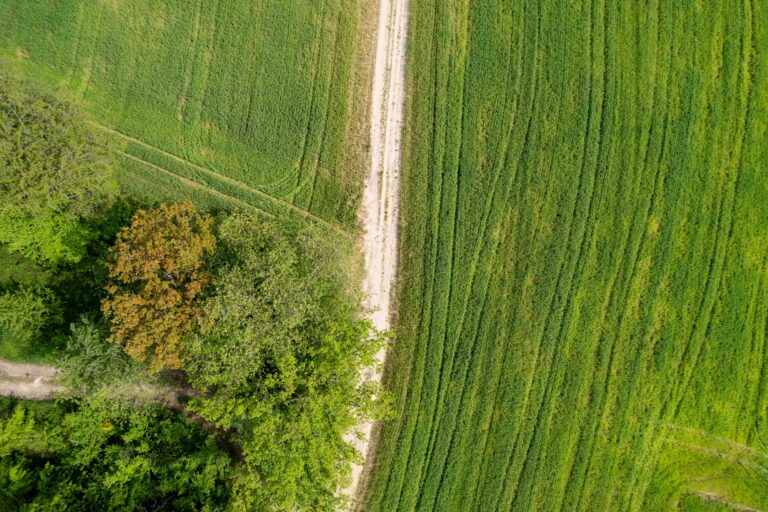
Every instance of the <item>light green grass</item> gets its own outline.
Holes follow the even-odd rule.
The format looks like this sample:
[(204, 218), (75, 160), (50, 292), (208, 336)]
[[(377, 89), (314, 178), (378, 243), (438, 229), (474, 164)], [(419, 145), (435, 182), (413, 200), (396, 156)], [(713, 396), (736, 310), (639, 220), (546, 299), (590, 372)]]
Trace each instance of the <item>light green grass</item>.
[(761, 509), (768, 507), (768, 486), (757, 468), (749, 491), (737, 469), (744, 459), (701, 458), (701, 440), (681, 452), (669, 424), (757, 449), (768, 431), (766, 383), (766, 322), (768, 313), (768, 8), (763, 1), (667, 1), (412, 0), (397, 339), (385, 376), (400, 415), (383, 426), (376, 463), (367, 493), (368, 511), (421, 510), (462, 511), (524, 510), (641, 511), (674, 509), (685, 491), (720, 492), (723, 498)]
[[(366, 164), (368, 77), (370, 55), (368, 25), (374, 1), (340, 0), (195, 1), (101, 0), (94, 1), (0, 0), (0, 57), (22, 75), (63, 89), (69, 97), (84, 104), (98, 128), (110, 131), (134, 156), (273, 214), (301, 210), (316, 218), (349, 228), (354, 226)], [(179, 196), (158, 193), (166, 188), (166, 177), (159, 175), (156, 188), (145, 172), (134, 179), (130, 172), (119, 173), (127, 189), (151, 199)]]
[(681, 499), (678, 505), (678, 510), (681, 512), (733, 512), (739, 510), (729, 506), (728, 504), (694, 494), (685, 494)]

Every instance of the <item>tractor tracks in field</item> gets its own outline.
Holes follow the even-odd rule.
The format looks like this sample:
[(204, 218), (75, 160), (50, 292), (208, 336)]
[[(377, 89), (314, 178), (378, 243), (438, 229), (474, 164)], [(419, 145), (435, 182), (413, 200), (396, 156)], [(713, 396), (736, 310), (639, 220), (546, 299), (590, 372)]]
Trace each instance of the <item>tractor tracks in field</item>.
[[(378, 32), (375, 59), (371, 113), (371, 165), (364, 192), (361, 215), (364, 231), (364, 246), (365, 274), (363, 288), (365, 295), (365, 307), (375, 328), (381, 330), (389, 330), (395, 280), (398, 261), (398, 233), (400, 176), (405, 94), (405, 64), (407, 44), (408, 0), (381, 0), (379, 10)], [(359, 505), (376, 448), (371, 442), (373, 423), (367, 422), (357, 426), (359, 436), (348, 436), (348, 440), (365, 456), (365, 463), (353, 465), (350, 484), (340, 492), (351, 499), (350, 508), (354, 509)], [(360, 379), (376, 382), (381, 380), (381, 371), (386, 355), (386, 347), (376, 354), (377, 366), (363, 369)]]
[[(94, 121), (89, 121), (90, 126), (130, 143), (137, 145), (180, 165), (185, 166), (211, 179), (217, 180), (229, 187), (257, 198), (264, 206), (254, 205), (249, 205), (263, 212), (268, 216), (275, 217), (274, 211), (270, 211), (265, 205), (278, 211), (284, 211), (324, 227), (346, 238), (350, 238), (350, 233), (334, 223), (322, 218), (279, 197), (268, 193), (261, 189), (255, 187), (217, 171), (200, 165), (162, 148), (127, 134), (115, 128), (98, 123)], [(186, 183), (191, 182), (211, 191), (216, 195), (222, 195), (233, 199), (238, 203), (245, 203), (242, 199), (217, 189), (207, 183), (200, 183), (176, 171), (158, 165), (148, 161), (144, 158), (122, 151), (116, 151), (120, 155), (149, 166), (155, 169), (160, 169), (177, 177)]]

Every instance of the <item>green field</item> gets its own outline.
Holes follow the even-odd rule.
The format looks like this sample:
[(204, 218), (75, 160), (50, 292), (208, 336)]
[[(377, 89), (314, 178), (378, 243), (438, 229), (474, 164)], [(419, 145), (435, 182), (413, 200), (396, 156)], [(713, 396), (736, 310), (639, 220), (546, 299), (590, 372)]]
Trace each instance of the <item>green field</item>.
[(124, 191), (155, 200), (194, 196), (198, 203), (213, 207), (248, 204), (277, 217), (292, 213), (352, 228), (354, 224), (367, 165), (366, 154), (370, 69), (372, 0), (268, 0), (255, 2), (111, 0), (85, 2), (77, 0), (0, 0), (0, 59), (24, 77), (62, 89), (68, 97), (84, 104), (96, 127), (111, 133), (124, 147), (119, 175)]
[(768, 4), (759, 0), (664, 1), (412, 0), (411, 8), (397, 339), (384, 379), (395, 396), (398, 418), (384, 424), (366, 498), (369, 511), (568, 510), (595, 511), (727, 510), (731, 504), (768, 508), (768, 378), (766, 337), (768, 296)]
[(739, 509), (734, 508), (727, 503), (701, 495), (691, 494), (684, 494), (678, 505), (678, 509), (682, 512), (733, 512)]

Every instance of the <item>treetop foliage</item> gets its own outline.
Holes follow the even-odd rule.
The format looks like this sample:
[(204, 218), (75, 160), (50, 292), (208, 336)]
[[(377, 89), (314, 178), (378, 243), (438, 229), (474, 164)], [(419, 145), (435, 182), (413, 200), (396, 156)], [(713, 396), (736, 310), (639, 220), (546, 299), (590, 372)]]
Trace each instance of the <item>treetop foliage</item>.
[(357, 297), (349, 294), (339, 276), (347, 261), (338, 258), (333, 246), (311, 231), (293, 232), (268, 221), (244, 214), (234, 214), (222, 222), (219, 231), (220, 252), (226, 256), (214, 275), (210, 294), (203, 304), (199, 332), (190, 340), (187, 370), (192, 384), (205, 392), (189, 406), (222, 429), (235, 431), (235, 439), (241, 447), (247, 471), (236, 485), (235, 502), (242, 510), (335, 510), (339, 505), (338, 486), (348, 473), (350, 463), (358, 454), (343, 438), (362, 417), (370, 417), (376, 410), (376, 387), (359, 383), (359, 368), (370, 365), (383, 340), (367, 321), (359, 318)]
[(79, 221), (93, 213), (116, 189), (112, 176), (112, 158), (106, 141), (90, 128), (76, 108), (0, 72), (0, 241), (38, 261), (57, 262), (76, 262), (83, 256), (90, 234)]
[(196, 211), (190, 202), (164, 204), (149, 210), (141, 210), (135, 213), (130, 224), (118, 234), (116, 244), (111, 248), (112, 261), (108, 266), (111, 281), (106, 288), (109, 295), (102, 303), (102, 311), (111, 321), (111, 339), (123, 347), (127, 353), (139, 361), (146, 362), (153, 373), (164, 368), (181, 369), (185, 355), (183, 339), (191, 334), (200, 311), (196, 300), (208, 282), (210, 277), (203, 267), (205, 258), (213, 253), (216, 244), (211, 216)]
[(0, 326), (8, 330), (19, 343), (28, 343), (40, 333), (45, 325), (59, 316), (55, 297), (48, 289), (40, 287), (23, 287), (13, 291), (0, 292)]
[[(306, 335), (307, 321), (318, 314), (318, 298), (300, 272), (300, 257), (288, 236), (281, 234), (275, 225), (247, 215), (234, 215), (223, 222), (219, 230), (219, 238), (228, 259), (218, 270), (214, 278), (212, 294), (205, 302), (200, 322), (200, 333), (192, 344), (192, 356), (188, 369), (197, 383), (206, 387), (221, 385), (233, 387), (244, 385), (262, 374), (264, 368), (283, 367), (290, 364), (294, 346)], [(240, 359), (236, 365), (231, 364), (235, 358)]]
[(68, 339), (65, 353), (57, 365), (63, 376), (63, 384), (77, 393), (86, 393), (105, 386), (126, 386), (136, 385), (146, 379), (141, 374), (139, 365), (122, 350), (120, 346), (105, 340), (104, 328), (93, 320), (84, 316), (80, 321), (71, 325), (71, 334)]
[(0, 506), (3, 510), (131, 511), (142, 510), (223, 510), (229, 500), (229, 481), (233, 466), (228, 457), (217, 449), (215, 442), (200, 429), (157, 404), (139, 403), (102, 393), (94, 395), (47, 406), (46, 414), (37, 415), (30, 405), (6, 405), (0, 420)]

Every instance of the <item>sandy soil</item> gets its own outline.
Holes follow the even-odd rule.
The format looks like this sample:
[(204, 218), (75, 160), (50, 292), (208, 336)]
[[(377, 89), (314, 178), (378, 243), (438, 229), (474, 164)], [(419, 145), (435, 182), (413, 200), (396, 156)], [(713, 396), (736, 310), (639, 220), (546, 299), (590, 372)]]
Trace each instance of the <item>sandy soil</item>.
[[(401, 160), (401, 145), (405, 91), (405, 72), (408, 7), (408, 0), (381, 0), (374, 74), (371, 116), (371, 167), (364, 194), (362, 216), (365, 232), (364, 244), (365, 270), (364, 290), (366, 295), (365, 307), (371, 312), (371, 319), (376, 329), (385, 330), (390, 328), (391, 309), (397, 266), (400, 170)], [(375, 448), (370, 442), (373, 425), (368, 423), (360, 426), (363, 435), (362, 439), (354, 438), (353, 442), (368, 461)], [(360, 493), (359, 485), (363, 471), (364, 465), (354, 465), (351, 484), (341, 492), (354, 499)], [(361, 377), (366, 380), (381, 381), (381, 372), (374, 368), (366, 368)], [(381, 366), (386, 356), (386, 349), (376, 354)]]
[(0, 360), (0, 396), (14, 396), (29, 399), (41, 399), (48, 398), (56, 393), (64, 390), (64, 388), (55, 384), (58, 373), (54, 367), (45, 365), (23, 364)]

